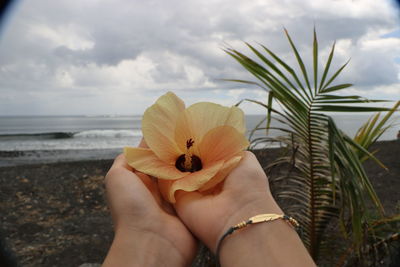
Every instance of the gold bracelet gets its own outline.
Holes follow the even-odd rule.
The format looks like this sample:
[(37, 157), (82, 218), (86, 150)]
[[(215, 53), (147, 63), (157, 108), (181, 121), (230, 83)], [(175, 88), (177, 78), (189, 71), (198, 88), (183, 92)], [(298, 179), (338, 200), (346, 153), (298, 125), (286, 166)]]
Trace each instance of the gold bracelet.
[(243, 221), (229, 228), (220, 239), (217, 246), (216, 252), (216, 256), (217, 266), (220, 266), (219, 260), (219, 256), (222, 242), (227, 236), (231, 234), (235, 231), (239, 229), (243, 228), (251, 224), (259, 223), (264, 222), (270, 222), (278, 219), (282, 219), (284, 220), (294, 228), (298, 228), (299, 227), (299, 223), (292, 217), (282, 214), (260, 214), (250, 218), (246, 221)]

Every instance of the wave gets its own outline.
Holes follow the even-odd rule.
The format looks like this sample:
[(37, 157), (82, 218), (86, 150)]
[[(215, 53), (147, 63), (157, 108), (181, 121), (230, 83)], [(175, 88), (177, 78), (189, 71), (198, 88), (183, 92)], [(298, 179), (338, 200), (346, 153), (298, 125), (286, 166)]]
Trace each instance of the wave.
[(142, 134), (140, 129), (136, 129), (132, 130), (88, 130), (77, 132), (55, 132), (33, 133), (27, 133), (5, 134), (0, 134), (0, 141), (25, 140), (41, 140), (64, 139), (77, 138), (82, 139), (86, 138), (90, 139), (95, 138), (112, 138), (135, 137), (140, 137)]
[(111, 138), (132, 137), (137, 137), (142, 135), (141, 130), (136, 129), (134, 130), (89, 130), (76, 133), (72, 136), (75, 138)]
[(0, 135), (0, 140), (2, 141), (17, 140), (38, 140), (55, 139), (73, 138), (74, 134), (73, 132), (48, 132), (44, 133), (29, 133), (23, 134), (25, 133), (11, 134), (4, 134)]

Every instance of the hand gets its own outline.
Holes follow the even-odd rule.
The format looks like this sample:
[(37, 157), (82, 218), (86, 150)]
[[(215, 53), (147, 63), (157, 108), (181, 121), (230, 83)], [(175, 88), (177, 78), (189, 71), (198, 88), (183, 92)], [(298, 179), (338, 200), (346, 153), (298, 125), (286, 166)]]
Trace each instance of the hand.
[(179, 191), (176, 196), (177, 201), (175, 205), (175, 208), (179, 216), (191, 231), (208, 246), (211, 250), (215, 252), (218, 240), (228, 228), (255, 215), (263, 213), (283, 213), (272, 197), (269, 188), (268, 182), (264, 172), (253, 153), (249, 152), (244, 152), (244, 157), (236, 168), (227, 177), (220, 191), (213, 194), (205, 195), (198, 192), (190, 192), (190, 193)]
[(196, 241), (189, 231), (176, 215), (173, 208), (161, 198), (156, 181), (144, 174), (140, 173), (134, 173), (131, 167), (127, 165), (124, 155), (120, 155), (115, 160), (106, 177), (105, 183), (109, 207), (112, 215), (115, 231), (115, 238), (103, 266), (186, 266), (190, 264), (194, 257), (196, 252)]

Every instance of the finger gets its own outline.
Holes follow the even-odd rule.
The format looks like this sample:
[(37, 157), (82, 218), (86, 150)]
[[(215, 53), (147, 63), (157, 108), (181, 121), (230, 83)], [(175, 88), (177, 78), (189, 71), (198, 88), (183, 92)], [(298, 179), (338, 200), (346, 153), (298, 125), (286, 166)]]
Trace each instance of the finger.
[[(138, 171), (128, 165), (124, 154), (119, 154), (115, 159), (113, 164), (110, 169), (109, 173), (115, 173), (115, 171), (118, 173), (123, 172), (125, 175), (121, 182), (128, 186), (131, 183), (136, 183), (132, 180), (138, 180), (142, 182), (153, 197), (156, 202), (162, 209), (171, 214), (176, 215), (175, 211), (172, 206), (167, 203), (163, 203), (163, 200), (158, 189), (157, 183), (157, 179), (153, 177), (148, 176), (148, 175)], [(116, 175), (106, 175), (106, 184), (108, 184), (107, 180), (114, 179), (121, 180), (121, 175), (118, 175), (120, 177), (115, 177)], [(144, 139), (142, 138), (139, 146), (144, 148), (148, 147)]]
[(123, 154), (120, 154), (115, 158), (113, 163), (109, 170), (105, 176), (104, 181), (106, 188), (109, 184), (111, 179), (113, 181), (115, 176), (119, 176), (134, 175), (132, 171), (133, 170), (127, 163)]
[(180, 190), (178, 190), (175, 194), (176, 203), (174, 205), (175, 208), (178, 212), (183, 210), (186, 209), (189, 203), (195, 203), (199, 200), (205, 196), (196, 191), (192, 192), (187, 192)]
[[(133, 176), (137, 179), (138, 178), (140, 179), (150, 192), (154, 195), (154, 192), (158, 191), (157, 190), (157, 188), (154, 182), (149, 176), (145, 174), (135, 170), (127, 164), (125, 156), (123, 154), (119, 154), (114, 161), (113, 165), (111, 166), (110, 171), (113, 170), (118, 170), (122, 171), (124, 170), (130, 172), (125, 175)], [(109, 178), (113, 176), (107, 175), (106, 178), (111, 179)], [(129, 183), (129, 181), (126, 182)]]
[[(115, 159), (112, 166), (110, 167), (121, 167), (125, 168), (129, 170), (133, 170), (134, 169), (130, 166), (128, 164), (124, 155), (125, 154), (119, 154)], [(145, 138), (142, 138), (138, 146), (139, 147), (144, 148), (148, 148), (148, 147), (144, 139)]]
[[(205, 196), (200, 193), (196, 191), (192, 192), (184, 192), (180, 190), (176, 194), (176, 202), (174, 205), (175, 210), (181, 220), (192, 232), (192, 233), (198, 237), (204, 237), (208, 235), (209, 231), (213, 231), (207, 224), (208, 219), (205, 217), (199, 217), (198, 210), (202, 214), (206, 214), (211, 213), (210, 217), (214, 217), (216, 209), (215, 204), (213, 197), (207, 195)], [(203, 242), (206, 240), (202, 240)]]
[(145, 215), (151, 211), (155, 211), (155, 209), (158, 205), (152, 195), (146, 184), (134, 173), (125, 169), (116, 167), (111, 169), (107, 175), (106, 186), (107, 197), (111, 212), (113, 216), (114, 220), (123, 221), (127, 218), (132, 218), (132, 214), (140, 214), (140, 216)]
[[(158, 193), (157, 195), (158, 190), (156, 182), (152, 178), (145, 174), (134, 170), (127, 165), (125, 158), (123, 154), (121, 154), (115, 159), (113, 164), (107, 174), (105, 178), (105, 184), (107, 188), (113, 188), (118, 187), (122, 195), (126, 194), (127, 190), (133, 193), (144, 193), (144, 191), (148, 191), (153, 197), (156, 203), (160, 204), (160, 197)], [(137, 188), (136, 191), (132, 189)], [(144, 187), (147, 190), (143, 190)]]
[(129, 170), (131, 171), (134, 169), (130, 166), (129, 166), (124, 155), (125, 154), (119, 154), (115, 159), (111, 167), (112, 168), (124, 168)]

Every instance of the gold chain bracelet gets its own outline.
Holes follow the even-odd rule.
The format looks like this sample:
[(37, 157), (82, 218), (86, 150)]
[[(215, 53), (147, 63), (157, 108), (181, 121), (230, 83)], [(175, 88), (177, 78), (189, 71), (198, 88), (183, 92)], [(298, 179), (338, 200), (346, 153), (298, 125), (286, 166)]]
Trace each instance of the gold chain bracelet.
[(283, 219), (284, 220), (294, 228), (298, 228), (299, 227), (299, 223), (292, 217), (282, 214), (260, 214), (250, 218), (246, 221), (243, 221), (229, 228), (220, 239), (217, 246), (216, 253), (217, 266), (220, 266), (219, 260), (219, 256), (222, 242), (227, 236), (232, 234), (233, 232), (237, 230), (245, 227), (251, 224), (259, 223), (264, 222), (269, 222), (274, 221), (279, 219)]

